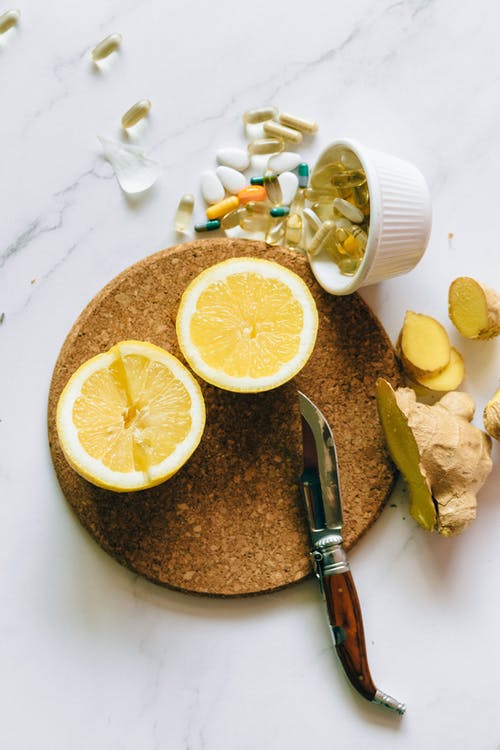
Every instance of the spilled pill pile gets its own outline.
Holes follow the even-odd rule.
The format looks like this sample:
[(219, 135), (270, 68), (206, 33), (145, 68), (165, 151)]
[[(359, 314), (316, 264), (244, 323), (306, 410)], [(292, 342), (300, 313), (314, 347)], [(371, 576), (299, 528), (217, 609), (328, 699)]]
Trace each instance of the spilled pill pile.
[[(227, 147), (219, 149), (216, 154), (218, 165), (216, 169), (203, 172), (200, 181), (200, 189), (205, 205), (205, 219), (194, 224), (194, 230), (199, 233), (220, 230), (230, 233), (238, 229), (249, 235), (263, 237), (268, 244), (283, 245), (312, 257), (324, 253), (336, 264), (342, 274), (352, 276), (358, 269), (367, 246), (370, 215), (370, 197), (365, 173), (357, 156), (346, 147), (335, 153), (335, 157), (319, 165), (310, 176), (309, 166), (296, 151), (290, 150), (302, 143), (304, 135), (314, 135), (318, 129), (317, 123), (286, 113), (280, 113), (273, 105), (247, 111), (241, 117), (249, 134), (254, 126), (261, 126), (259, 136), (249, 140), (247, 148)], [(186, 194), (181, 197), (174, 219), (175, 230), (181, 234), (189, 231), (195, 208), (194, 195)], [(253, 157), (268, 156), (263, 173), (247, 177), (244, 173), (251, 168)]]

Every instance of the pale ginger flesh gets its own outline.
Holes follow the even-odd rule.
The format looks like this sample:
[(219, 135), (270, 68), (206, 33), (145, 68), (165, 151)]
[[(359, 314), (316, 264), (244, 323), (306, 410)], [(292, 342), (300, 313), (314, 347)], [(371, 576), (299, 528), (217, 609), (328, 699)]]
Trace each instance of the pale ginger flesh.
[(476, 516), (476, 494), (485, 481), (491, 471), (491, 438), (470, 423), (474, 413), (474, 401), (468, 394), (456, 392), (448, 393), (432, 406), (417, 402), (415, 392), (409, 388), (398, 388), (395, 392), (387, 381), (380, 379), (377, 383), (377, 402), (382, 425), (390, 454), (407, 482), (410, 495), (410, 513), (417, 522), (429, 531), (435, 528), (441, 535), (448, 536), (462, 532)]
[(409, 375), (420, 376), (426, 376), (435, 375), (449, 365), (451, 354), (451, 348), (447, 332), (441, 324), (433, 318), (423, 314), (407, 311), (405, 317), (399, 340), (399, 345), (402, 362), (405, 369)]
[(450, 285), (448, 298), (449, 316), (456, 328), (466, 339), (487, 339), (492, 338), (500, 334), (500, 297), (494, 290), (470, 277), (458, 277)]
[(484, 410), (483, 417), (484, 425), (486, 430), (490, 436), (500, 441), (500, 387), (491, 399), (487, 404)]

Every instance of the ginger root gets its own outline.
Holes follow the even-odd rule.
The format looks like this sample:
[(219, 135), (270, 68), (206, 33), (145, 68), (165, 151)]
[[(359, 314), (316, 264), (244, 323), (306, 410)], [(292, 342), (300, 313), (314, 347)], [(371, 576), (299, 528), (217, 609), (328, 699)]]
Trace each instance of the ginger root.
[(487, 404), (484, 410), (483, 419), (485, 428), (489, 435), (498, 440), (500, 440), (500, 387)]
[(439, 322), (430, 316), (407, 311), (398, 343), (398, 351), (404, 371), (411, 383), (428, 390), (441, 393), (454, 390), (459, 387), (465, 375), (464, 361), (461, 355), (450, 343), (447, 332)]
[(466, 339), (487, 339), (492, 338), (500, 334), (500, 296), (492, 289), (469, 277), (458, 277), (450, 285), (448, 298), (449, 310), (449, 317), (457, 329)]
[(475, 409), (474, 401), (470, 395), (456, 391), (448, 393), (432, 406), (417, 402), (415, 392), (409, 388), (399, 388), (395, 391), (385, 379), (378, 379), (376, 391), (378, 411), (390, 454), (408, 484), (410, 498), (410, 512), (413, 518), (427, 530), (437, 529), (440, 534), (448, 536), (462, 532), (476, 516), (476, 493), (484, 483), (492, 468), (491, 453), (491, 438), (470, 423)]

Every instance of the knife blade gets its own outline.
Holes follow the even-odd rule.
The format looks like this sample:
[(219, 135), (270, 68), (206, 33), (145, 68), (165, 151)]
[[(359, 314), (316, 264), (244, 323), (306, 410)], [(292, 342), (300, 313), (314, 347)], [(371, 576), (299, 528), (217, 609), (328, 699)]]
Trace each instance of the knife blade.
[(326, 604), (330, 627), (335, 647), (347, 677), (355, 689), (367, 700), (383, 705), (400, 714), (405, 713), (405, 705), (378, 689), (375, 685), (369, 670), (361, 611), (358, 597), (343, 544), (342, 531), (343, 522), (341, 492), (336, 448), (332, 430), (321, 412), (309, 398), (299, 391), (298, 395), (301, 417), (304, 467), (299, 481), (309, 523), (312, 546), (311, 556)]

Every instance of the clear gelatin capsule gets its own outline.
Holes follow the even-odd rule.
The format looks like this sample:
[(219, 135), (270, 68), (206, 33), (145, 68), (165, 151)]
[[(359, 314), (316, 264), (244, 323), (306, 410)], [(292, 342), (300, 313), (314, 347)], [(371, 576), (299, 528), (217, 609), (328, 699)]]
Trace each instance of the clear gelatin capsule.
[(368, 215), (370, 210), (370, 200), (369, 191), (367, 183), (363, 184), (354, 188), (354, 199), (357, 206), (363, 211), (364, 215)]
[(291, 213), (297, 213), (302, 214), (305, 207), (305, 191), (300, 189), (295, 193), (295, 196), (290, 206)]
[(174, 220), (174, 226), (176, 231), (182, 233), (186, 232), (190, 224), (193, 212), (195, 200), (193, 195), (189, 194), (184, 194), (181, 198), (177, 208)]
[(313, 134), (317, 132), (318, 128), (318, 124), (315, 122), (306, 120), (287, 113), (280, 113), (279, 117), (279, 121), (282, 125), (307, 134)]
[(330, 163), (313, 172), (310, 181), (312, 188), (316, 190), (335, 192), (332, 183), (332, 176), (334, 165)]
[(365, 216), (361, 210), (347, 200), (340, 198), (335, 198), (332, 205), (335, 213), (348, 219), (352, 222), (359, 224), (364, 220)]
[(359, 267), (361, 260), (352, 258), (348, 256), (338, 260), (337, 264), (340, 271), (343, 275), (353, 276), (357, 271)]
[(12, 9), (5, 12), (0, 15), (0, 35), (6, 32), (10, 29), (18, 24), (21, 15), (19, 10)]
[(279, 180), (278, 175), (265, 175), (263, 179), (263, 185), (266, 191), (267, 196), (270, 202), (276, 205), (281, 204), (283, 198), (281, 186)]
[(265, 240), (268, 244), (275, 245), (279, 244), (283, 239), (285, 235), (286, 228), (286, 224), (285, 220), (281, 219), (271, 219), (271, 225), (266, 234)]
[(344, 171), (334, 171), (331, 177), (331, 184), (337, 188), (352, 188), (360, 186), (366, 183), (366, 176), (363, 170), (348, 170)]
[(323, 249), (333, 236), (335, 229), (335, 222), (328, 220), (323, 222), (320, 228), (316, 232), (311, 240), (307, 249), (308, 253), (312, 256), (316, 255)]
[(251, 141), (248, 145), (248, 153), (251, 155), (264, 155), (282, 152), (285, 147), (285, 141), (281, 138), (261, 138)]
[(285, 238), (286, 243), (289, 247), (294, 248), (298, 247), (302, 240), (302, 232), (303, 224), (302, 217), (297, 213), (290, 213), (286, 223)]
[(314, 213), (318, 216), (321, 221), (332, 220), (336, 218), (334, 214), (333, 207), (331, 203), (314, 203), (312, 206)]
[(221, 226), (221, 221), (218, 219), (214, 219), (206, 221), (208, 222), (195, 224), (194, 228), (196, 232), (200, 232), (213, 231), (219, 229)]
[(302, 142), (303, 137), (301, 132), (285, 126), (271, 120), (264, 122), (263, 129), (265, 134), (272, 137), (276, 137), (292, 143), (298, 144)]
[(298, 173), (298, 183), (300, 188), (307, 188), (309, 181), (309, 167), (307, 163), (301, 162), (298, 166), (297, 175)]
[(128, 110), (124, 114), (121, 119), (122, 128), (127, 129), (136, 125), (137, 123), (148, 115), (152, 105), (150, 99), (144, 99), (137, 102)]
[(264, 215), (269, 216), (269, 211), (270, 207), (268, 201), (261, 201), (257, 202), (255, 201), (251, 201), (246, 204), (245, 208), (248, 213), (255, 214)]
[(240, 202), (237, 196), (233, 195), (219, 202), (212, 205), (206, 209), (206, 213), (207, 219), (211, 220), (220, 218), (238, 208)]
[(287, 206), (274, 206), (269, 210), (270, 215), (274, 218), (279, 217), (283, 217), (289, 214), (290, 210), (291, 209)]
[(247, 110), (242, 117), (244, 124), (258, 124), (274, 118), (278, 116), (278, 108), (271, 106), (270, 106)]
[(107, 36), (94, 47), (91, 52), (92, 61), (97, 62), (107, 57), (118, 50), (122, 42), (122, 35), (119, 33), (114, 33)]
[(333, 204), (333, 201), (337, 194), (331, 190), (321, 190), (314, 188), (305, 188), (305, 198), (311, 202), (317, 203)]
[(253, 232), (266, 232), (269, 228), (271, 220), (269, 215), (255, 214), (244, 212), (240, 217), (239, 223), (241, 228), (246, 231)]
[(234, 210), (224, 215), (221, 219), (221, 228), (225, 230), (234, 228), (240, 225), (240, 218), (246, 211), (246, 207), (239, 207)]

